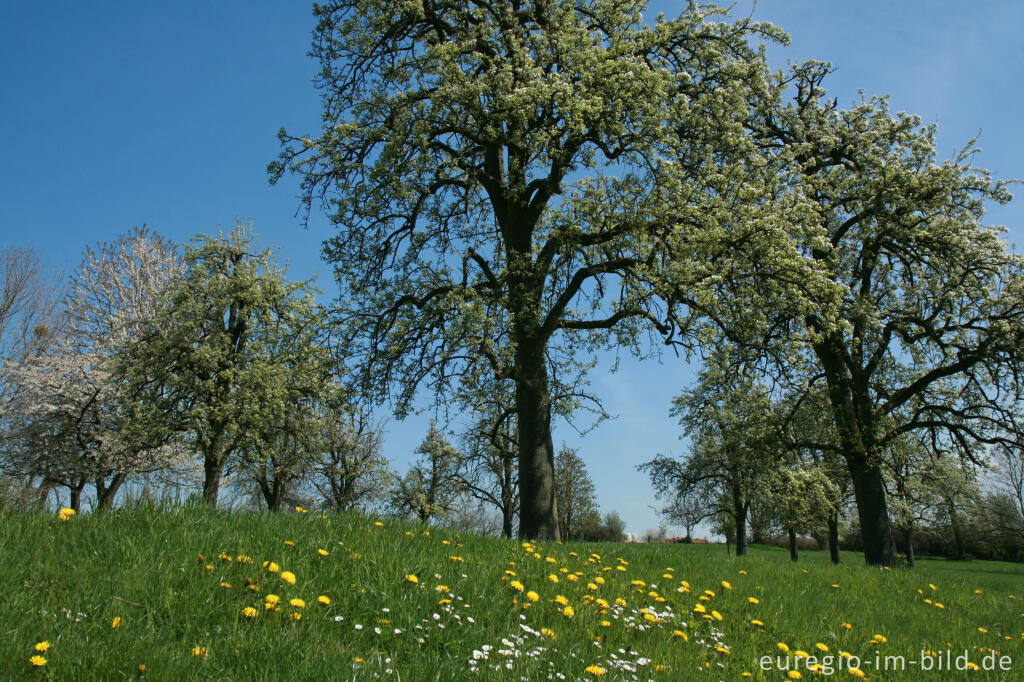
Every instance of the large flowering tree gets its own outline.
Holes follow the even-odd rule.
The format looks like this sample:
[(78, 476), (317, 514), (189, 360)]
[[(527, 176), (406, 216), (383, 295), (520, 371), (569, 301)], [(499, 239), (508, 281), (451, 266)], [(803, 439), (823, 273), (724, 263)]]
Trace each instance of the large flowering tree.
[[(285, 149), (269, 171), (275, 181), (290, 170), (300, 175), (305, 206), (321, 201), (339, 233), (324, 245), (340, 285), (348, 355), (364, 369), (362, 389), (370, 395), (398, 395), (398, 411), (403, 414), (420, 386), (442, 393), (483, 372), (514, 383), (522, 537), (558, 538), (553, 482), (552, 386), (564, 361), (609, 339), (634, 348), (644, 327), (674, 336), (677, 321), (654, 302), (662, 266), (695, 247), (686, 239), (674, 251), (663, 249), (670, 232), (697, 232), (743, 208), (744, 198), (764, 195), (756, 183), (737, 189), (757, 168), (743, 124), (752, 105), (772, 87), (751, 39), (785, 37), (772, 26), (716, 21), (717, 9), (691, 4), (679, 17), (644, 23), (645, 2), (637, 0), (337, 0), (318, 5), (313, 53), (319, 60), (324, 126), (316, 136), (280, 135)], [(756, 236), (769, 242), (778, 225), (764, 222)], [(668, 295), (688, 289), (684, 266)]]

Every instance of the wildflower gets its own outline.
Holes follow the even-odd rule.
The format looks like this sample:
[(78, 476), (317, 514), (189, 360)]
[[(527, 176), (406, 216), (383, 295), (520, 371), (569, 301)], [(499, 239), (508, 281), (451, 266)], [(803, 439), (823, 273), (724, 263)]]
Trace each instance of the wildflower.
[(715, 620), (722, 621), (723, 617), (718, 611), (714, 610), (710, 613)]
[(296, 578), (293, 572), (288, 571), (284, 571), (280, 573), (281, 580), (290, 585), (295, 585), (296, 581)]
[(111, 629), (115, 629), (121, 626), (124, 620), (119, 616), (115, 616), (111, 622)]
[[(40, 655), (33, 655), (29, 660), (33, 667), (44, 667), (47, 663), (47, 659)], [(65, 518), (61, 520), (66, 520)]]
[(860, 668), (852, 667), (847, 669), (849, 674), (855, 677), (862, 679), (866, 678), (865, 674)]
[(298, 612), (292, 612), (289, 617), (293, 620), (297, 621), (302, 619), (302, 614)]
[(295, 545), (294, 541), (287, 540), (283, 542), (285, 545), (290, 547)]
[[(66, 521), (76, 514), (75, 510), (70, 508), (61, 508), (58, 513), (58, 518), (62, 521)], [(39, 665), (45, 665), (45, 658), (42, 664)]]
[(757, 598), (753, 597), (748, 597), (748, 602), (753, 605), (755, 605), (759, 604), (759, 600)]
[(872, 640), (876, 643), (885, 643), (888, 641), (886, 637), (880, 634), (874, 634)]
[(979, 665), (973, 662), (968, 662), (966, 666), (968, 670), (980, 670)]
[(759, 627), (763, 627), (764, 625), (763, 621), (758, 620), (754, 619), (756, 620), (751, 620), (751, 624)]
[(611, 622), (607, 620), (603, 620), (600, 622), (600, 626), (606, 628), (611, 626)]
[(739, 574), (743, 575), (747, 575), (747, 571), (743, 570), (741, 570), (740, 569)]
[(850, 623), (844, 622), (840, 624), (842, 625), (840, 626), (848, 630), (853, 628), (851, 627), (853, 627)]
[(553, 639), (555, 638), (555, 633), (552, 629), (544, 627), (545, 628), (541, 628), (541, 634), (546, 637)]
[(557, 595), (553, 601), (553, 602), (563, 606), (568, 605), (568, 599), (563, 595)]
[(623, 606), (627, 606), (627, 601), (623, 598), (620, 597), (615, 600), (616, 605)]
[(231, 588), (231, 584), (227, 582), (220, 582), (220, 587), (224, 589), (229, 589)]
[(719, 652), (720, 653), (727, 654), (731, 654), (730, 650), (726, 647), (723, 645), (718, 645), (715, 650)]
[(373, 525), (376, 527), (383, 527), (384, 525), (384, 523), (380, 521), (375, 521)]
[(778, 642), (777, 647), (784, 653), (788, 653), (790, 650), (790, 648), (786, 643), (782, 642)]
[(305, 608), (306, 604), (304, 600), (300, 598), (293, 598), (289, 600), (289, 604), (295, 608), (302, 609), (300, 608)]
[(514, 591), (520, 592), (524, 590), (524, 586), (519, 580), (514, 580), (510, 582), (510, 586)]
[(706, 609), (703, 604), (698, 604), (694, 607), (693, 611), (694, 613), (698, 613), (702, 614), (706, 612)]
[(42, 641), (35, 644), (34, 648), (36, 652), (45, 653), (51, 646), (48, 641)]
[(572, 606), (565, 606), (563, 610), (563, 615), (567, 617), (573, 617), (575, 614), (574, 610)]
[(242, 611), (243, 617), (248, 618), (255, 618), (257, 615), (257, 610), (252, 607), (245, 607)]
[(722, 580), (721, 585), (725, 590), (731, 590), (732, 588), (731, 584), (727, 581), (723, 581)]
[(673, 637), (679, 638), (684, 641), (688, 641), (688, 634), (683, 631), (678, 629), (673, 631)]
[(805, 651), (801, 650), (797, 650), (793, 652), (793, 656), (796, 658), (809, 658), (810, 655)]
[(929, 583), (928, 586), (931, 590), (936, 591), (937, 589), (937, 587), (933, 584)]
[(605, 579), (599, 576), (594, 578), (594, 582), (598, 584), (598, 585), (602, 585), (605, 584)]
[(802, 674), (796, 670), (791, 670), (787, 672), (787, 677), (794, 680), (802, 678)]
[(815, 646), (817, 649), (823, 652), (828, 652), (830, 648), (826, 645), (822, 643), (816, 643)]
[(324, 557), (329, 556), (329, 552), (323, 548), (319, 548), (317, 551), (319, 555)]
[(280, 569), (277, 563), (272, 561), (262, 563), (265, 569), (266, 568), (268, 572), (273, 573), (278, 573)]
[(193, 657), (201, 657), (205, 658), (209, 656), (208, 647), (202, 647), (196, 646), (192, 648), (191, 653)]
[(548, 575), (548, 580), (554, 583), (558, 583), (559, 581), (559, 577), (555, 574), (552, 574)]
[(330, 605), (331, 601), (329, 597), (325, 595), (321, 595), (316, 598), (318, 603), (325, 606)]
[(606, 672), (606, 670), (595, 664), (585, 668), (586, 672), (595, 676), (603, 676)]

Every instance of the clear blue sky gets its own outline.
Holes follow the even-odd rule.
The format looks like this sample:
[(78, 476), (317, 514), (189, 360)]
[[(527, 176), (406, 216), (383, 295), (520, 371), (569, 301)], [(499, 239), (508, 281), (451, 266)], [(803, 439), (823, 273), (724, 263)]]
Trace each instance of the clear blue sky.
[[(4, 152), (0, 175), (0, 244), (33, 244), (52, 265), (72, 270), (85, 244), (108, 240), (142, 222), (175, 241), (184, 242), (197, 233), (230, 228), (237, 219), (251, 220), (263, 243), (276, 246), (293, 279), (320, 275), (319, 285), (333, 296), (330, 268), (319, 261), (320, 242), (330, 234), (326, 221), (316, 215), (308, 232), (299, 227), (294, 179), (270, 188), (264, 168), (279, 150), (275, 132), (283, 125), (296, 132), (316, 132), (320, 105), (310, 81), (317, 67), (306, 55), (313, 26), (311, 4), (260, 0), (188, 2), (35, 2), (10, 0), (0, 4), (0, 132)], [(892, 95), (892, 110), (913, 112), (940, 126), (940, 149), (944, 157), (981, 132), (978, 163), (1003, 178), (1024, 177), (1024, 147), (1020, 119), (1024, 103), (1024, 3), (1014, 0), (970, 3), (950, 0), (859, 1), (760, 0), (754, 16), (780, 25), (792, 34), (792, 46), (770, 51), (775, 66), (811, 58), (832, 61), (838, 70), (827, 85), (843, 106), (851, 104), (859, 93)], [(658, 526), (648, 482), (634, 467), (657, 453), (681, 453), (678, 425), (668, 415), (670, 401), (693, 376), (681, 359), (641, 365), (625, 356), (617, 374), (608, 375), (609, 357), (592, 374), (592, 387), (616, 418), (583, 437), (560, 425), (554, 439), (580, 449), (595, 483), (603, 511), (618, 510), (634, 533)], [(427, 415), (389, 424), (385, 451), (399, 469), (404, 469), (426, 428)], [(992, 212), (992, 222), (1009, 225), (1011, 242), (1024, 238), (1024, 202)], [(678, 13), (684, 2), (654, 1), (649, 16)], [(750, 0), (736, 4), (735, 14), (750, 13)]]

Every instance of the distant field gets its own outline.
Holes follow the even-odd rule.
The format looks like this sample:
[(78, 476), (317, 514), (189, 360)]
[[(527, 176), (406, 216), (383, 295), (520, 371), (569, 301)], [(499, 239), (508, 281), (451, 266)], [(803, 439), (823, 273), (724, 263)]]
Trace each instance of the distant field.
[[(858, 555), (846, 553), (843, 566), (829, 566), (825, 553), (807, 552), (793, 565), (786, 550), (754, 546), (748, 558), (729, 557), (722, 545), (520, 543), (353, 515), (213, 513), (199, 508), (149, 509), (59, 520), (55, 516), (0, 513), (0, 549), (7, 586), (0, 594), (0, 678), (74, 680), (513, 680), (708, 680), (816, 678), (810, 656), (836, 679), (914, 680), (945, 679), (1024, 680), (1024, 565), (979, 561), (963, 563), (922, 559), (916, 571), (868, 569)], [(952, 673), (935, 668), (958, 664), (980, 670)]]

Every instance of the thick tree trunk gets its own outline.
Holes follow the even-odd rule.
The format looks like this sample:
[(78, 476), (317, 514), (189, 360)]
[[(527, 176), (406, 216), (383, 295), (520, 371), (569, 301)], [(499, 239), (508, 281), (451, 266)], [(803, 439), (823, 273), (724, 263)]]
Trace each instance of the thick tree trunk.
[(554, 452), (551, 434), (551, 405), (543, 344), (520, 339), (516, 351), (516, 402), (519, 437), (519, 478), (521, 502), (519, 535), (524, 538), (554, 540), (560, 540), (554, 488)]
[(878, 565), (893, 566), (896, 560), (896, 552), (886, 505), (883, 476), (880, 467), (876, 465), (867, 465), (859, 455), (848, 455), (847, 459), (851, 474), (864, 546), (865, 560), (869, 565)]
[(735, 519), (736, 545), (735, 556), (747, 556), (747, 515), (749, 507), (742, 498), (742, 496), (737, 490), (733, 490), (733, 496)]
[(870, 405), (864, 404), (867, 400), (866, 389), (862, 384), (856, 392), (847, 367), (842, 359), (841, 340), (830, 339), (814, 345), (815, 352), (825, 372), (831, 406), (838, 439), (852, 479), (864, 547), (865, 561), (870, 565), (894, 565), (897, 557), (887, 509), (882, 472), (873, 451), (873, 428)]
[(796, 562), (799, 558), (797, 542), (797, 535), (794, 527), (790, 527), (788, 531), (790, 555), (791, 561)]
[(204, 457), (204, 481), (202, 494), (203, 500), (212, 506), (216, 506), (219, 493), (219, 489), (223, 474), (224, 464), (223, 456), (219, 453), (206, 453)]
[(514, 515), (510, 504), (503, 509), (502, 521), (503, 519), (502, 532), (503, 537), (510, 538), (513, 536), (513, 527)]
[(838, 512), (833, 512), (829, 514), (827, 523), (828, 527), (827, 537), (830, 559), (833, 564), (841, 564), (841, 557), (839, 543), (838, 518)]

